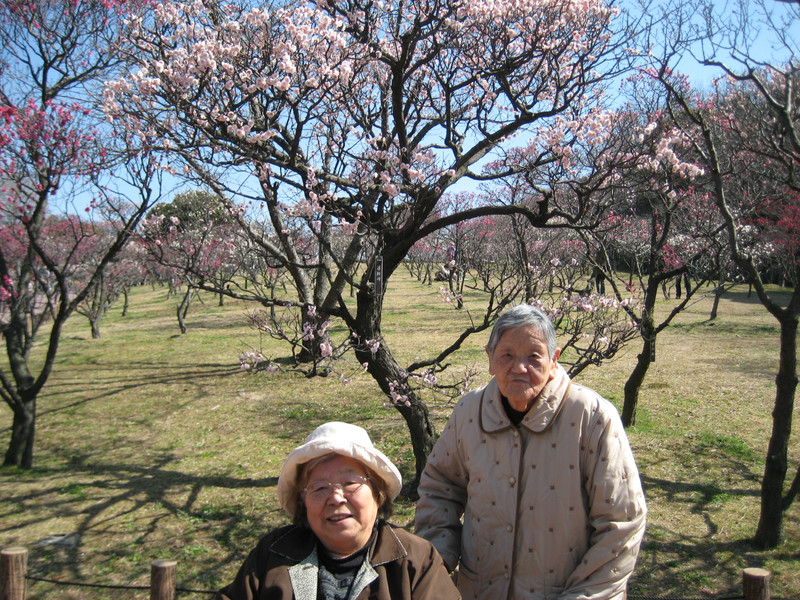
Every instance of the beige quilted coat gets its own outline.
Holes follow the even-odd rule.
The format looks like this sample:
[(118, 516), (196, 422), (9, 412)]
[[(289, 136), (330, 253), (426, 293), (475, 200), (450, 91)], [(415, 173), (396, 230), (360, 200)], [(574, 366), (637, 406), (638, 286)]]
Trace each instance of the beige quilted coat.
[(416, 511), (415, 532), (433, 543), (450, 569), (459, 566), (458, 587), (464, 599), (498, 600), (505, 599), (624, 599), (626, 583), (634, 567), (645, 526), (646, 506), (638, 472), (616, 408), (592, 390), (573, 383), (559, 364), (557, 373), (517, 428), (508, 420), (495, 379), (484, 388), (472, 391), (460, 399), (429, 458), (419, 486), (420, 499)]

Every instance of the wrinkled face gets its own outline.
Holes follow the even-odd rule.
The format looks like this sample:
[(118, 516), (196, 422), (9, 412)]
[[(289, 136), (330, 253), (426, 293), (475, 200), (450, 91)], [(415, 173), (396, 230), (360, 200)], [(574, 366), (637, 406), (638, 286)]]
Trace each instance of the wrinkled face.
[(557, 362), (560, 352), (557, 348), (553, 358), (549, 356), (545, 339), (538, 327), (530, 325), (507, 329), (500, 337), (493, 353), (489, 355), (489, 371), (496, 379), (500, 390), (515, 410), (526, 411), (531, 407), (546, 384), (555, 377)]
[[(373, 493), (372, 484), (368, 481), (353, 493), (344, 490), (369, 475), (362, 464), (353, 458), (338, 456), (315, 465), (307, 474), (305, 479), (306, 489), (300, 496), (306, 507), (308, 523), (320, 541), (334, 557), (345, 557), (359, 550), (369, 541), (379, 508), (377, 501)], [(319, 490), (324, 483), (344, 484), (340, 486), (333, 486), (328, 493), (311, 493), (315, 489)]]

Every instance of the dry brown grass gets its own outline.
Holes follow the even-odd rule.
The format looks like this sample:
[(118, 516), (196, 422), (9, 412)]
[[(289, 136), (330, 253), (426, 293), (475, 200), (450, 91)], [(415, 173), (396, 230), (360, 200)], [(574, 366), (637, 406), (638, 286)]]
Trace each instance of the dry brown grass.
[[(337, 377), (309, 379), (295, 373), (245, 374), (238, 369), (237, 353), (259, 343), (244, 321), (245, 304), (229, 302), (222, 308), (210, 296), (190, 308), (188, 334), (179, 335), (174, 314), (178, 299), (167, 299), (164, 290), (136, 289), (128, 318), (114, 306), (102, 327), (103, 339), (91, 340), (87, 322), (76, 316), (68, 325), (55, 372), (40, 399), (34, 470), (0, 469), (0, 546), (27, 546), (31, 575), (54, 579), (126, 585), (147, 585), (150, 560), (169, 557), (178, 560), (180, 587), (211, 590), (228, 581), (259, 534), (286, 521), (275, 500), (275, 482), (283, 458), (314, 426), (334, 418), (364, 425), (407, 477), (414, 469), (403, 418), (385, 406), (376, 385), (362, 374), (345, 386)], [(637, 595), (690, 597), (739, 594), (742, 567), (760, 566), (773, 571), (772, 593), (778, 597), (800, 597), (800, 510), (795, 503), (786, 516), (786, 543), (774, 551), (756, 551), (747, 541), (756, 528), (760, 480), (770, 428), (777, 354), (777, 330), (771, 317), (742, 288), (726, 296), (716, 323), (706, 322), (711, 300), (699, 301), (659, 338), (657, 359), (642, 389), (637, 426), (629, 431), (644, 482), (650, 510), (648, 530), (630, 592)], [(423, 287), (400, 273), (386, 298), (386, 336), (404, 363), (442, 346), (469, 318), (440, 302), (435, 288)], [(622, 387), (640, 349), (634, 344), (616, 361), (582, 374), (579, 379), (621, 405)], [(142, 598), (144, 593), (32, 584), (29, 598)], [(454, 369), (474, 368), (482, 372), (475, 385), (486, 379), (482, 335), (459, 352)], [(395, 522), (408, 525), (413, 517), (413, 503), (400, 499)], [(451, 409), (446, 402), (431, 401), (439, 430)], [(48, 536), (75, 533), (62, 544), (45, 545)], [(800, 464), (800, 445), (794, 437), (791, 446), (792, 465)], [(277, 359), (284, 351), (265, 340), (263, 350)], [(1, 405), (0, 424), (10, 425), (10, 411)], [(350, 377), (360, 369), (350, 361), (341, 370)], [(665, 313), (673, 299), (658, 308)]]

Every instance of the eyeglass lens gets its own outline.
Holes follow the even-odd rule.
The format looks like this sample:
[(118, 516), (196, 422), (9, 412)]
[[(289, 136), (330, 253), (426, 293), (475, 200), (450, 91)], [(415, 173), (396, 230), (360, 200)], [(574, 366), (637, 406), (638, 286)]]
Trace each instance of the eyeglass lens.
[(365, 477), (355, 476), (344, 482), (327, 482), (319, 480), (311, 481), (305, 488), (306, 493), (316, 499), (323, 499), (328, 497), (335, 489), (339, 489), (343, 494), (348, 495), (356, 493), (369, 479)]

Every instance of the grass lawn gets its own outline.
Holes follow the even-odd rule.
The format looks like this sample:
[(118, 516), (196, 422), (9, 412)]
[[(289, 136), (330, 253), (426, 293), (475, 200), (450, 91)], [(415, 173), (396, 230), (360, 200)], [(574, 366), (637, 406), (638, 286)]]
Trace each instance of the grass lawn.
[[(166, 288), (141, 287), (132, 292), (128, 316), (114, 305), (101, 324), (102, 339), (92, 340), (88, 321), (76, 314), (67, 324), (53, 375), (39, 399), (34, 469), (0, 468), (0, 547), (26, 546), (30, 575), (50, 579), (131, 586), (148, 585), (152, 559), (177, 559), (179, 587), (210, 591), (228, 582), (260, 534), (288, 521), (277, 505), (275, 487), (282, 460), (316, 426), (328, 420), (350, 421), (365, 427), (408, 479), (415, 468), (404, 421), (350, 356), (330, 377), (310, 379), (294, 372), (246, 373), (239, 368), (237, 353), (254, 348), (277, 360), (288, 352), (248, 328), (246, 314), (254, 307), (205, 295), (189, 309), (187, 334), (180, 335), (175, 313), (180, 298), (168, 298)], [(649, 504), (649, 522), (639, 562), (629, 588), (630, 595), (690, 597), (741, 595), (741, 569), (760, 566), (773, 572), (773, 597), (800, 597), (800, 507), (796, 501), (785, 517), (786, 543), (772, 551), (758, 551), (748, 543), (758, 520), (760, 482), (770, 429), (778, 346), (777, 324), (743, 286), (724, 296), (717, 321), (708, 322), (711, 298), (698, 300), (658, 340), (657, 355), (641, 393), (636, 426), (628, 430)], [(469, 314), (442, 303), (436, 290), (398, 272), (385, 298), (385, 335), (402, 364), (434, 354), (468, 322)], [(611, 363), (585, 371), (577, 378), (621, 407), (623, 387), (640, 347), (635, 343)], [(148, 592), (60, 586), (43, 582), (29, 582), (29, 598), (144, 598)], [(483, 333), (470, 340), (453, 361), (452, 372), (476, 371), (475, 387), (488, 379)], [(430, 408), (440, 431), (453, 405), (443, 399), (431, 399)], [(395, 523), (412, 525), (413, 503), (401, 497), (396, 504)], [(0, 405), (3, 452), (10, 436), (11, 411)], [(800, 463), (800, 441), (790, 441), (790, 479)], [(662, 299), (656, 316), (659, 321), (677, 301)], [(181, 592), (180, 598), (208, 596)]]

